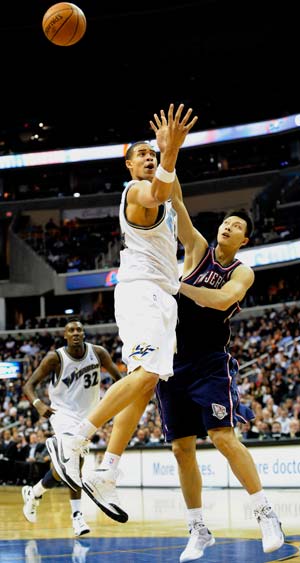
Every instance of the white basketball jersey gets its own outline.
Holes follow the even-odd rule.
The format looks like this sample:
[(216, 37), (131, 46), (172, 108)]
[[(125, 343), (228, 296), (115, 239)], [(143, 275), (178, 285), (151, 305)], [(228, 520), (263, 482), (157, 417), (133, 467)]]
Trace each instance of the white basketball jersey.
[(78, 416), (82, 418), (86, 417), (90, 412), (100, 401), (100, 384), (101, 374), (100, 363), (91, 343), (85, 343), (85, 354), (81, 359), (77, 359), (70, 356), (64, 346), (56, 350), (62, 364), (58, 377), (55, 373), (49, 387), (49, 397), (51, 401), (51, 406), (59, 411), (71, 411)]
[(126, 217), (126, 197), (128, 190), (136, 181), (132, 180), (127, 185), (122, 195), (119, 215), (121, 232), (123, 240), (124, 248), (120, 253), (120, 265), (118, 273), (118, 281), (125, 282), (141, 280), (147, 280), (152, 281), (157, 284), (170, 294), (177, 294), (179, 287), (179, 275), (177, 257), (177, 215), (172, 206), (170, 200), (159, 206), (159, 212), (156, 223), (153, 226), (145, 227), (133, 224), (128, 221)]

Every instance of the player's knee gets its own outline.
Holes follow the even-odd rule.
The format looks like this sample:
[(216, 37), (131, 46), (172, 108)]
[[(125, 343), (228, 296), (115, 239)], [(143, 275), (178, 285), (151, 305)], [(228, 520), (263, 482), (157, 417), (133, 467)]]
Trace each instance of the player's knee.
[(212, 429), (208, 431), (209, 436), (214, 445), (224, 456), (228, 457), (233, 450), (236, 442), (236, 437), (232, 428), (228, 428), (224, 428)]
[(149, 372), (142, 370), (145, 372), (140, 376), (142, 376), (143, 386), (143, 392), (148, 394), (152, 391), (154, 392), (156, 385), (158, 381), (159, 377), (157, 374)]
[(156, 374), (150, 374), (150, 377), (148, 378), (147, 385), (145, 391), (148, 393), (152, 391), (154, 392), (154, 391), (159, 379), (159, 376)]
[(174, 441), (172, 444), (172, 450), (177, 462), (179, 465), (190, 464), (191, 462), (195, 457), (196, 456), (196, 452), (195, 447), (193, 443), (189, 443), (183, 442), (179, 441)]

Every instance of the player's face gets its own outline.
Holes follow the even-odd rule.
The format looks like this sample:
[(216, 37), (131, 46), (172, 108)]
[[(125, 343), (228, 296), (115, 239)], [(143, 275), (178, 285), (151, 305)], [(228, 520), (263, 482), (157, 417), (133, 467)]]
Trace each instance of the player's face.
[(246, 244), (249, 240), (246, 236), (247, 224), (245, 220), (237, 216), (232, 216), (226, 218), (220, 226), (218, 230), (218, 234), (217, 239), (219, 245), (225, 246), (229, 248), (237, 249)]
[(82, 324), (79, 322), (71, 322), (66, 325), (64, 336), (67, 341), (68, 346), (81, 346), (83, 342), (84, 336), (84, 332)]
[(152, 181), (156, 171), (157, 167), (157, 158), (155, 150), (152, 147), (145, 143), (145, 145), (141, 144), (134, 148), (134, 151), (131, 159), (126, 161), (126, 165), (130, 172), (133, 179), (143, 180), (147, 180)]

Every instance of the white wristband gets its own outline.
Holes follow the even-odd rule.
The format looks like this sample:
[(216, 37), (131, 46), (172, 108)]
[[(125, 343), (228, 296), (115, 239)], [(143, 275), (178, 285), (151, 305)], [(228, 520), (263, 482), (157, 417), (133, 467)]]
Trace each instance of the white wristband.
[(41, 399), (37, 398), (33, 401), (32, 405), (33, 404), (34, 407), (38, 402), (41, 402)]
[(166, 171), (159, 163), (159, 165), (156, 171), (155, 176), (160, 180), (166, 183), (173, 183), (175, 179), (176, 175), (176, 171), (174, 168), (173, 172), (170, 172)]

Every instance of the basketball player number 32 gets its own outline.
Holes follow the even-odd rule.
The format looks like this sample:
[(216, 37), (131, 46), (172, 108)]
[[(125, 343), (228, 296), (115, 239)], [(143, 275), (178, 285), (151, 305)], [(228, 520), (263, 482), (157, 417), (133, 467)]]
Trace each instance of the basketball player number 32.
[(84, 376), (84, 388), (89, 388), (89, 387), (97, 385), (99, 383), (98, 376), (98, 372), (97, 371), (90, 373), (86, 373)]

